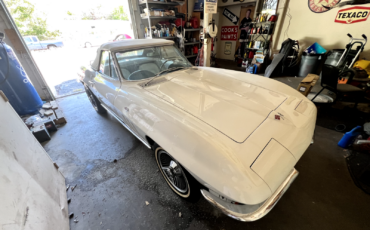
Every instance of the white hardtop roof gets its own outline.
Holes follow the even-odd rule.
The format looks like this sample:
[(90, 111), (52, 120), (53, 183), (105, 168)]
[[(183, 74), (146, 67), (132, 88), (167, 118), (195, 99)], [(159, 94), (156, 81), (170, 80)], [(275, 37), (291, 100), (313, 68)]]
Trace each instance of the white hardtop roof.
[(162, 39), (126, 39), (128, 40), (124, 40), (115, 42), (111, 42), (102, 44), (100, 48), (101, 50), (120, 51), (130, 50), (138, 48), (151, 47), (156, 46), (173, 45), (174, 43), (173, 41)]
[(163, 39), (126, 39), (128, 40), (124, 40), (115, 42), (111, 42), (105, 43), (100, 46), (97, 51), (97, 54), (94, 61), (91, 65), (91, 66), (94, 70), (98, 70), (99, 66), (100, 56), (101, 50), (108, 50), (113, 52), (120, 51), (133, 50), (142, 48), (153, 47), (171, 45), (175, 44), (173, 43), (175, 42)]

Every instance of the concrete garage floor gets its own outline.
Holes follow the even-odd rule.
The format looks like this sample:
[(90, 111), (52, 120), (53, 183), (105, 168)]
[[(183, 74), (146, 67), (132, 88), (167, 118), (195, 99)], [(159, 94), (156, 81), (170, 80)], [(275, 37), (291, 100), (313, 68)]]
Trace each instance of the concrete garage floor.
[[(109, 115), (99, 115), (94, 110), (85, 94), (58, 99), (59, 106), (64, 110), (68, 123), (54, 133), (50, 141), (44, 143), (44, 147), (66, 178), (66, 184), (77, 185), (73, 192), (69, 189), (67, 194), (72, 200), (69, 206), (69, 212), (73, 212), (79, 223), (70, 220), (71, 230), (106, 229), (230, 229), (370, 229), (370, 222), (367, 217), (370, 212), (370, 197), (354, 185), (348, 171), (344, 157), (348, 153), (336, 145), (342, 134), (320, 127), (316, 128), (315, 144), (311, 145), (296, 166), (300, 174), (287, 192), (270, 213), (259, 221), (248, 223), (239, 222), (224, 215), (202, 198), (195, 204), (188, 203), (180, 198), (171, 191), (159, 172), (152, 152)], [(145, 201), (151, 203), (146, 206)], [(182, 217), (178, 217), (181, 211)]]

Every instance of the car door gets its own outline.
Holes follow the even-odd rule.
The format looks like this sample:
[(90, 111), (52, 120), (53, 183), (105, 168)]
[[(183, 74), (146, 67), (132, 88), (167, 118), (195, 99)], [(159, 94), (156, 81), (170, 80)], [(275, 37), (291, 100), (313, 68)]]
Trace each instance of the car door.
[(111, 55), (109, 51), (103, 50), (101, 53), (100, 60), (99, 71), (97, 71), (95, 76), (92, 82), (89, 82), (94, 89), (99, 100), (104, 104), (111, 110), (117, 114), (114, 104), (115, 99), (117, 92), (119, 89), (121, 84), (120, 80), (117, 75)]
[[(140, 67), (134, 64), (141, 63), (144, 59), (153, 56), (153, 51), (149, 47), (144, 53), (144, 49), (131, 52), (125, 52), (128, 56), (127, 59), (121, 62), (129, 62), (133, 65), (121, 65), (117, 62), (123, 78), (122, 83), (120, 89), (117, 94), (115, 102), (115, 106), (119, 109), (118, 114), (130, 128), (135, 134), (139, 139), (145, 140), (145, 134), (137, 125), (137, 123), (142, 123), (140, 124), (145, 125), (145, 121), (143, 118), (143, 113), (147, 113), (147, 111), (141, 107), (140, 96), (143, 91), (142, 87), (138, 87), (138, 82), (135, 80), (130, 80), (129, 76), (136, 71), (140, 70)], [(135, 69), (131, 67), (136, 66)], [(149, 116), (152, 114), (145, 114)]]
[(36, 50), (37, 49), (44, 49), (44, 47), (42, 46), (40, 42), (36, 36), (32, 36), (31, 39), (32, 39), (32, 43)]
[(35, 50), (38, 48), (36, 47), (35, 46), (33, 42), (31, 37), (24, 37), (24, 42), (25, 40), (27, 47), (28, 45), (29, 50)]

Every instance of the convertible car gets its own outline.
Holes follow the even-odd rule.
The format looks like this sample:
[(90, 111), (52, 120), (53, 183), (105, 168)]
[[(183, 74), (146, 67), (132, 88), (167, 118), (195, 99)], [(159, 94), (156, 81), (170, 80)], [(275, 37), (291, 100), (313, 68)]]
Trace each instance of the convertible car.
[(156, 161), (165, 181), (176, 194), (190, 201), (195, 201), (202, 196), (227, 215), (241, 221), (255, 221), (267, 214), (274, 206), (286, 191), (298, 174), (294, 166), (309, 146), (313, 137), (317, 111), (313, 103), (291, 87), (274, 80), (255, 75), (222, 69), (192, 66), (171, 41), (158, 39), (154, 40), (142, 40), (138, 39), (107, 43), (98, 48), (96, 57), (90, 67), (85, 68), (81, 81), (84, 85), (89, 99), (97, 113), (109, 113), (115, 118), (146, 146), (153, 150)]

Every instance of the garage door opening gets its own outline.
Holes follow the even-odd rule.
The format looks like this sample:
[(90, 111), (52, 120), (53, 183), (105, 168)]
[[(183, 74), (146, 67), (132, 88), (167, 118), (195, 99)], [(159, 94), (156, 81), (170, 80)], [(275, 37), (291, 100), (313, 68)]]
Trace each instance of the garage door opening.
[(74, 94), (84, 92), (84, 87), (78, 80), (78, 74), (83, 74), (84, 67), (89, 66), (96, 54), (97, 47), (106, 42), (135, 38), (130, 23), (128, 5), (128, 1), (106, 0), (103, 5), (102, 2), (97, 0), (83, 0), (79, 1), (67, 0), (62, 3), (57, 3), (46, 0), (6, 0), (4, 1), (24, 40), (44, 78), (51, 91), (56, 98)]

